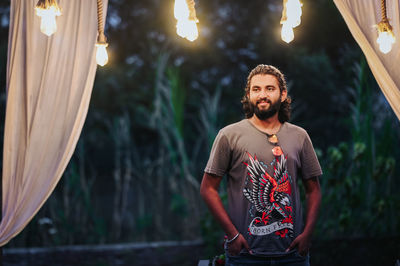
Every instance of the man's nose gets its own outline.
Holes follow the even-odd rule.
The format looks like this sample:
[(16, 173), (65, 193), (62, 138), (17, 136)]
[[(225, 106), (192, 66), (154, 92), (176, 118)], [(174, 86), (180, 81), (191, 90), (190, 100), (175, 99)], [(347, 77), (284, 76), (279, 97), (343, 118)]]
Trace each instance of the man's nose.
[(259, 94), (260, 98), (269, 98), (269, 95), (267, 91), (265, 90), (261, 90), (260, 95)]

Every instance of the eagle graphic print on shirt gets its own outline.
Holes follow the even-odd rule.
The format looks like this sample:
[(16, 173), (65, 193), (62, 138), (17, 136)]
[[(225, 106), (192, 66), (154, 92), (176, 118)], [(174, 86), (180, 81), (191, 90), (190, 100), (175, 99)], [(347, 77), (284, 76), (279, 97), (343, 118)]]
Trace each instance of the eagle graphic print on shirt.
[(258, 160), (256, 155), (252, 156), (251, 154), (247, 153), (249, 160), (246, 164), (248, 173), (243, 191), (245, 198), (251, 203), (250, 210), (250, 215), (252, 219), (248, 227), (249, 234), (255, 236), (261, 236), (274, 234), (282, 238), (289, 237), (293, 237), (292, 201), (291, 196), (292, 191), (291, 186), (292, 181), (290, 175), (288, 174), (286, 162), (287, 158), (279, 147), (275, 147), (273, 151), (274, 155), (273, 161), (268, 165)]

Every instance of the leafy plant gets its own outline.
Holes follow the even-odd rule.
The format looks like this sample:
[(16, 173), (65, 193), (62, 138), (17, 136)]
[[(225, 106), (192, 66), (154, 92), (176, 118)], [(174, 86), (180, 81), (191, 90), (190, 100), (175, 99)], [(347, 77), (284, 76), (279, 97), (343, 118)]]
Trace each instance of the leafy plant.
[(351, 121), (348, 125), (351, 133), (351, 139), (336, 146), (330, 147), (322, 160), (324, 174), (322, 179), (323, 201), (319, 229), (319, 236), (324, 238), (331, 237), (350, 237), (391, 235), (399, 230), (400, 218), (392, 216), (400, 202), (400, 197), (390, 189), (398, 185), (398, 180), (394, 179), (396, 168), (395, 156), (399, 153), (395, 147), (399, 144), (395, 137), (395, 131), (390, 129), (394, 117), (382, 112), (385, 107), (385, 103), (381, 104), (376, 99), (382, 96), (372, 89), (378, 88), (366, 66), (366, 61), (362, 60), (360, 64), (356, 64), (354, 70), (357, 75), (353, 86), (348, 88), (349, 93), (353, 96), (354, 101), (351, 107)]

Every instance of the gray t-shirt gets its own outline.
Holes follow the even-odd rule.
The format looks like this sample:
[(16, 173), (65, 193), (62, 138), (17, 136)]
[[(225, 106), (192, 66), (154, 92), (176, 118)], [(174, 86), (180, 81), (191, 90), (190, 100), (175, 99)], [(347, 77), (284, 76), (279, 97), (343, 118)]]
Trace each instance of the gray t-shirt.
[(255, 127), (247, 118), (239, 122), (229, 125), (219, 131), (212, 148), (205, 172), (219, 176), (227, 175), (228, 213), (233, 223), (242, 235), (246, 238), (254, 255), (265, 256), (278, 256), (287, 254), (285, 251), (293, 240), (303, 231), (303, 223), (299, 189), (297, 183), (298, 179), (305, 179), (322, 175), (322, 171), (308, 134), (304, 129), (287, 122), (283, 124), (277, 134), (278, 140), (278, 145), (269, 142), (267, 135)]

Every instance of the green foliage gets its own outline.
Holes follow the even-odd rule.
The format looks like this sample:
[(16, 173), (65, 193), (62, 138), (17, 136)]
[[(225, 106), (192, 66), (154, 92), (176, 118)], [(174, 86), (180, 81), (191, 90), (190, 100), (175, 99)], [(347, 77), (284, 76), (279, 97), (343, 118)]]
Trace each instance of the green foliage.
[[(347, 137), (348, 131), (343, 129), (343, 120), (348, 117), (349, 109), (347, 92), (341, 88), (348, 84), (343, 83), (343, 72), (336, 71), (333, 60), (331, 60), (326, 52), (310, 53), (301, 49), (293, 53), (291, 60), (292, 64), (289, 65), (287, 71), (289, 94), (293, 98), (292, 107), (293, 111), (291, 121), (307, 129), (315, 145), (325, 150), (329, 144), (337, 143), (342, 139)], [(328, 130), (326, 125), (330, 125)], [(347, 54), (342, 57), (347, 57)]]
[(174, 122), (181, 137), (183, 137), (184, 112), (185, 94), (185, 88), (182, 83), (180, 74), (179, 73), (179, 68), (173, 68), (171, 67), (167, 69), (166, 74), (170, 84), (171, 102), (174, 118)]
[[(208, 258), (212, 258), (215, 254), (219, 254), (224, 253), (223, 244), (225, 234), (221, 227), (214, 218), (208, 210), (203, 215), (200, 221), (202, 237), (205, 243), (206, 247), (205, 254)], [(225, 178), (221, 183), (221, 188), (219, 193), (222, 202), (225, 207), (227, 207), (227, 202), (226, 183)]]
[(187, 217), (188, 213), (188, 211), (187, 200), (180, 194), (176, 193), (172, 195), (170, 206), (170, 210), (179, 217), (183, 218)]
[(220, 225), (216, 221), (214, 217), (212, 216), (210, 212), (206, 212), (203, 216), (200, 222), (201, 226), (202, 238), (205, 243), (206, 248), (205, 252), (206, 257), (211, 258), (216, 254), (220, 254), (224, 252), (223, 247), (224, 233)]
[[(382, 113), (384, 106), (377, 104), (376, 98), (381, 95), (373, 92), (372, 87), (376, 85), (367, 69), (365, 60), (362, 60), (360, 65), (356, 65), (355, 70), (357, 77), (354, 82), (354, 86), (349, 88), (350, 93), (354, 95), (354, 101), (351, 107), (353, 111), (351, 117), (351, 139), (336, 146), (329, 147), (326, 154), (321, 161), (324, 169), (324, 174), (322, 179), (323, 201), (318, 236), (324, 238), (341, 237), (357, 237), (364, 236), (375, 237), (385, 235), (392, 235), (399, 231), (400, 225), (400, 220), (394, 215), (400, 202), (400, 196), (390, 188), (398, 186), (398, 180), (394, 179), (396, 167), (395, 156), (399, 154), (396, 148), (399, 144), (395, 138), (396, 132), (388, 128), (395, 117)], [(381, 120), (383, 115), (384, 123), (373, 123), (377, 118)]]
[(200, 107), (200, 120), (201, 124), (200, 126), (206, 137), (206, 142), (210, 151), (212, 146), (212, 145), (217, 134), (219, 129), (218, 126), (218, 119), (220, 106), (221, 90), (220, 86), (216, 88), (216, 89), (213, 95), (210, 95), (207, 91), (203, 92), (202, 104)]

